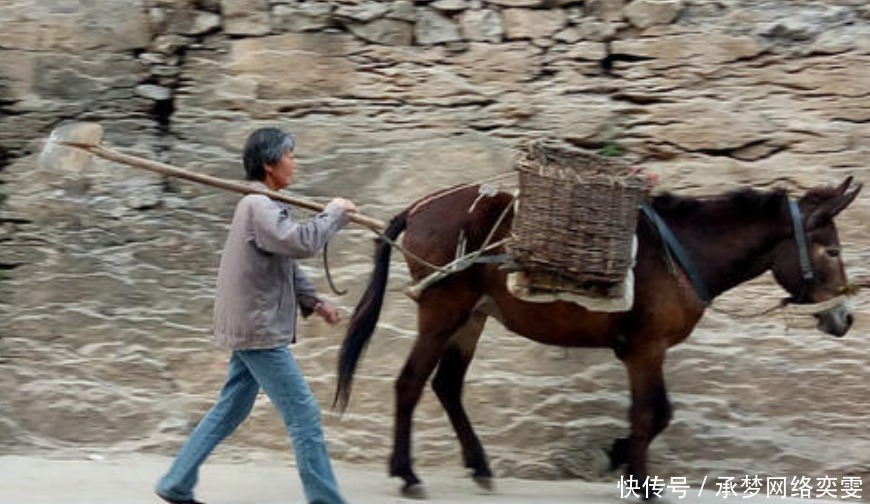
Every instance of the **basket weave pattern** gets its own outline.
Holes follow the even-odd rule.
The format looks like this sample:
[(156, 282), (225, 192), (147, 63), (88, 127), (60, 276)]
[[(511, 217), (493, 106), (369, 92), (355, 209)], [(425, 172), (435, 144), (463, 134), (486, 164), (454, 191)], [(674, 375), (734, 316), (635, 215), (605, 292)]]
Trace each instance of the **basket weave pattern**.
[(514, 258), (527, 275), (532, 289), (550, 291), (587, 291), (596, 284), (606, 287), (622, 281), (631, 265), (632, 241), (636, 226), (639, 206), (648, 196), (650, 188), (647, 178), (629, 173), (629, 166), (622, 161), (593, 154), (565, 145), (539, 141), (525, 145), (514, 165), (519, 173), (520, 198), (513, 226), (514, 239), (510, 249)]

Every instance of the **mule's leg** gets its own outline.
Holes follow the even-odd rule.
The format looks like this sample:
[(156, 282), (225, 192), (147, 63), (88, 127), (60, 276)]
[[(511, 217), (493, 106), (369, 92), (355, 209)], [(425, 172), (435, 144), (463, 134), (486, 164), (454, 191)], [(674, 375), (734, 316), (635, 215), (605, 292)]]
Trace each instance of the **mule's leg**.
[(390, 476), (400, 477), (404, 482), (401, 492), (410, 497), (424, 497), (421, 481), (413, 471), (411, 455), (411, 437), (413, 414), (426, 382), (440, 359), (445, 344), (440, 335), (429, 337), (421, 332), (400, 374), (395, 386), (396, 397), (393, 452), (390, 461)]
[(461, 445), (465, 466), (471, 470), (474, 481), (488, 490), (492, 488), (492, 475), (484, 449), (464, 409), (461, 399), (464, 379), (486, 321), (486, 314), (475, 313), (453, 338), (444, 353), (432, 383), (433, 389), (447, 413)]
[(465, 324), (469, 317), (477, 296), (469, 289), (464, 290), (433, 287), (424, 293), (425, 298), (421, 299), (418, 314), (418, 336), (395, 385), (396, 398), (393, 453), (390, 460), (390, 475), (404, 479), (403, 493), (417, 497), (421, 496), (420, 481), (412, 469), (411, 452), (411, 435), (413, 414), (426, 383), (441, 358), (448, 343), (456, 331)]
[[(616, 440), (611, 451), (611, 464), (616, 467), (626, 464), (625, 476), (633, 478), (640, 486), (643, 494), (647, 477), (647, 457), (649, 445), (659, 433), (667, 427), (672, 415), (671, 405), (668, 398), (662, 370), (664, 359), (663, 353), (654, 355), (640, 355), (627, 357), (623, 360), (628, 372), (632, 399), (629, 412), (630, 430), (629, 438)], [(653, 495), (641, 495), (648, 498)]]

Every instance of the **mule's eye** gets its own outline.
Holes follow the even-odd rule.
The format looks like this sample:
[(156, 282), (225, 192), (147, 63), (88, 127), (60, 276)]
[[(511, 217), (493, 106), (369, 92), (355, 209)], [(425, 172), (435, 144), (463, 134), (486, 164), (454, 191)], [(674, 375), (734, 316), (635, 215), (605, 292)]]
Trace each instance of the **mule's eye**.
[(832, 248), (827, 248), (826, 251), (827, 256), (831, 258), (836, 258), (840, 256), (840, 249)]

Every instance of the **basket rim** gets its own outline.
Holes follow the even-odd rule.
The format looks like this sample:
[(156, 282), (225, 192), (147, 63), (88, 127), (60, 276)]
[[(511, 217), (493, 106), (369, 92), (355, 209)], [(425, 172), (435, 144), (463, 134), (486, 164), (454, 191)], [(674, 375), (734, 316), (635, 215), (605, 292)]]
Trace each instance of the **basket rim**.
[(520, 183), (523, 184), (523, 175), (550, 179), (572, 181), (579, 183), (589, 183), (619, 185), (650, 191), (651, 187), (649, 180), (636, 171), (631, 171), (632, 163), (626, 159), (606, 156), (579, 148), (566, 142), (549, 139), (538, 139), (522, 143), (514, 162), (514, 168), (521, 174)]

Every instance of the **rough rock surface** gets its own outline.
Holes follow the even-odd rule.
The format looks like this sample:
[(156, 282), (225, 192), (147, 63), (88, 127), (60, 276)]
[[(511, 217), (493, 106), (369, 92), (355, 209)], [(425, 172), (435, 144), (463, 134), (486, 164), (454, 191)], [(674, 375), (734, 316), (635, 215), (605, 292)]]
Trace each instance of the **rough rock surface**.
[[(239, 149), (247, 131), (276, 123), (297, 133), (300, 166), (293, 192), (322, 200), (338, 194), (354, 198), (363, 213), (384, 219), (431, 190), (511, 172), (514, 145), (526, 138), (555, 135), (594, 149), (615, 141), (661, 180), (661, 188), (692, 194), (714, 193), (742, 185), (799, 189), (852, 176), (870, 182), (870, 11), (863, 0), (633, 0), (302, 1), (290, 0), (130, 0), (122, 10), (112, 2), (10, 0), (0, 4), (0, 358), (0, 453), (142, 451), (171, 454), (217, 394), (226, 355), (208, 342), (215, 269), (236, 196), (101, 161), (75, 173), (38, 170), (35, 157), (52, 127), (71, 120), (99, 120), (112, 147), (223, 177), (240, 178)], [(867, 385), (870, 371), (870, 302), (865, 291), (853, 298), (857, 322), (844, 340), (821, 336), (806, 319), (779, 312), (759, 318), (740, 318), (773, 305), (782, 293), (763, 277), (721, 298), (689, 341), (671, 351), (666, 370), (675, 408), (674, 422), (650, 450), (652, 471), (700, 483), (705, 475), (868, 476)], [(491, 322), (469, 374), (465, 400), (499, 476), (604, 478), (602, 449), (625, 432), (628, 400), (624, 372), (610, 352), (546, 348), (508, 333)], [(414, 338), (414, 304), (402, 295), (407, 270), (395, 259), (391, 287), (378, 333), (362, 364), (350, 409), (342, 418), (329, 413), (340, 330), (306, 321), (295, 351), (324, 409), (333, 456), (344, 461), (385, 461), (391, 445), (392, 383)], [(416, 415), (415, 456), (420, 465), (455, 464), (461, 459), (451, 428), (428, 391)], [(354, 305), (370, 270), (371, 232), (356, 229), (344, 233), (331, 245), (333, 275), (352, 291), (342, 302)], [(839, 220), (845, 262), (853, 279), (866, 284), (870, 273), (870, 200), (865, 192)], [(282, 425), (265, 400), (223, 450), (244, 456), (249, 448), (287, 450)], [(319, 259), (305, 262), (313, 278), (326, 290)]]

